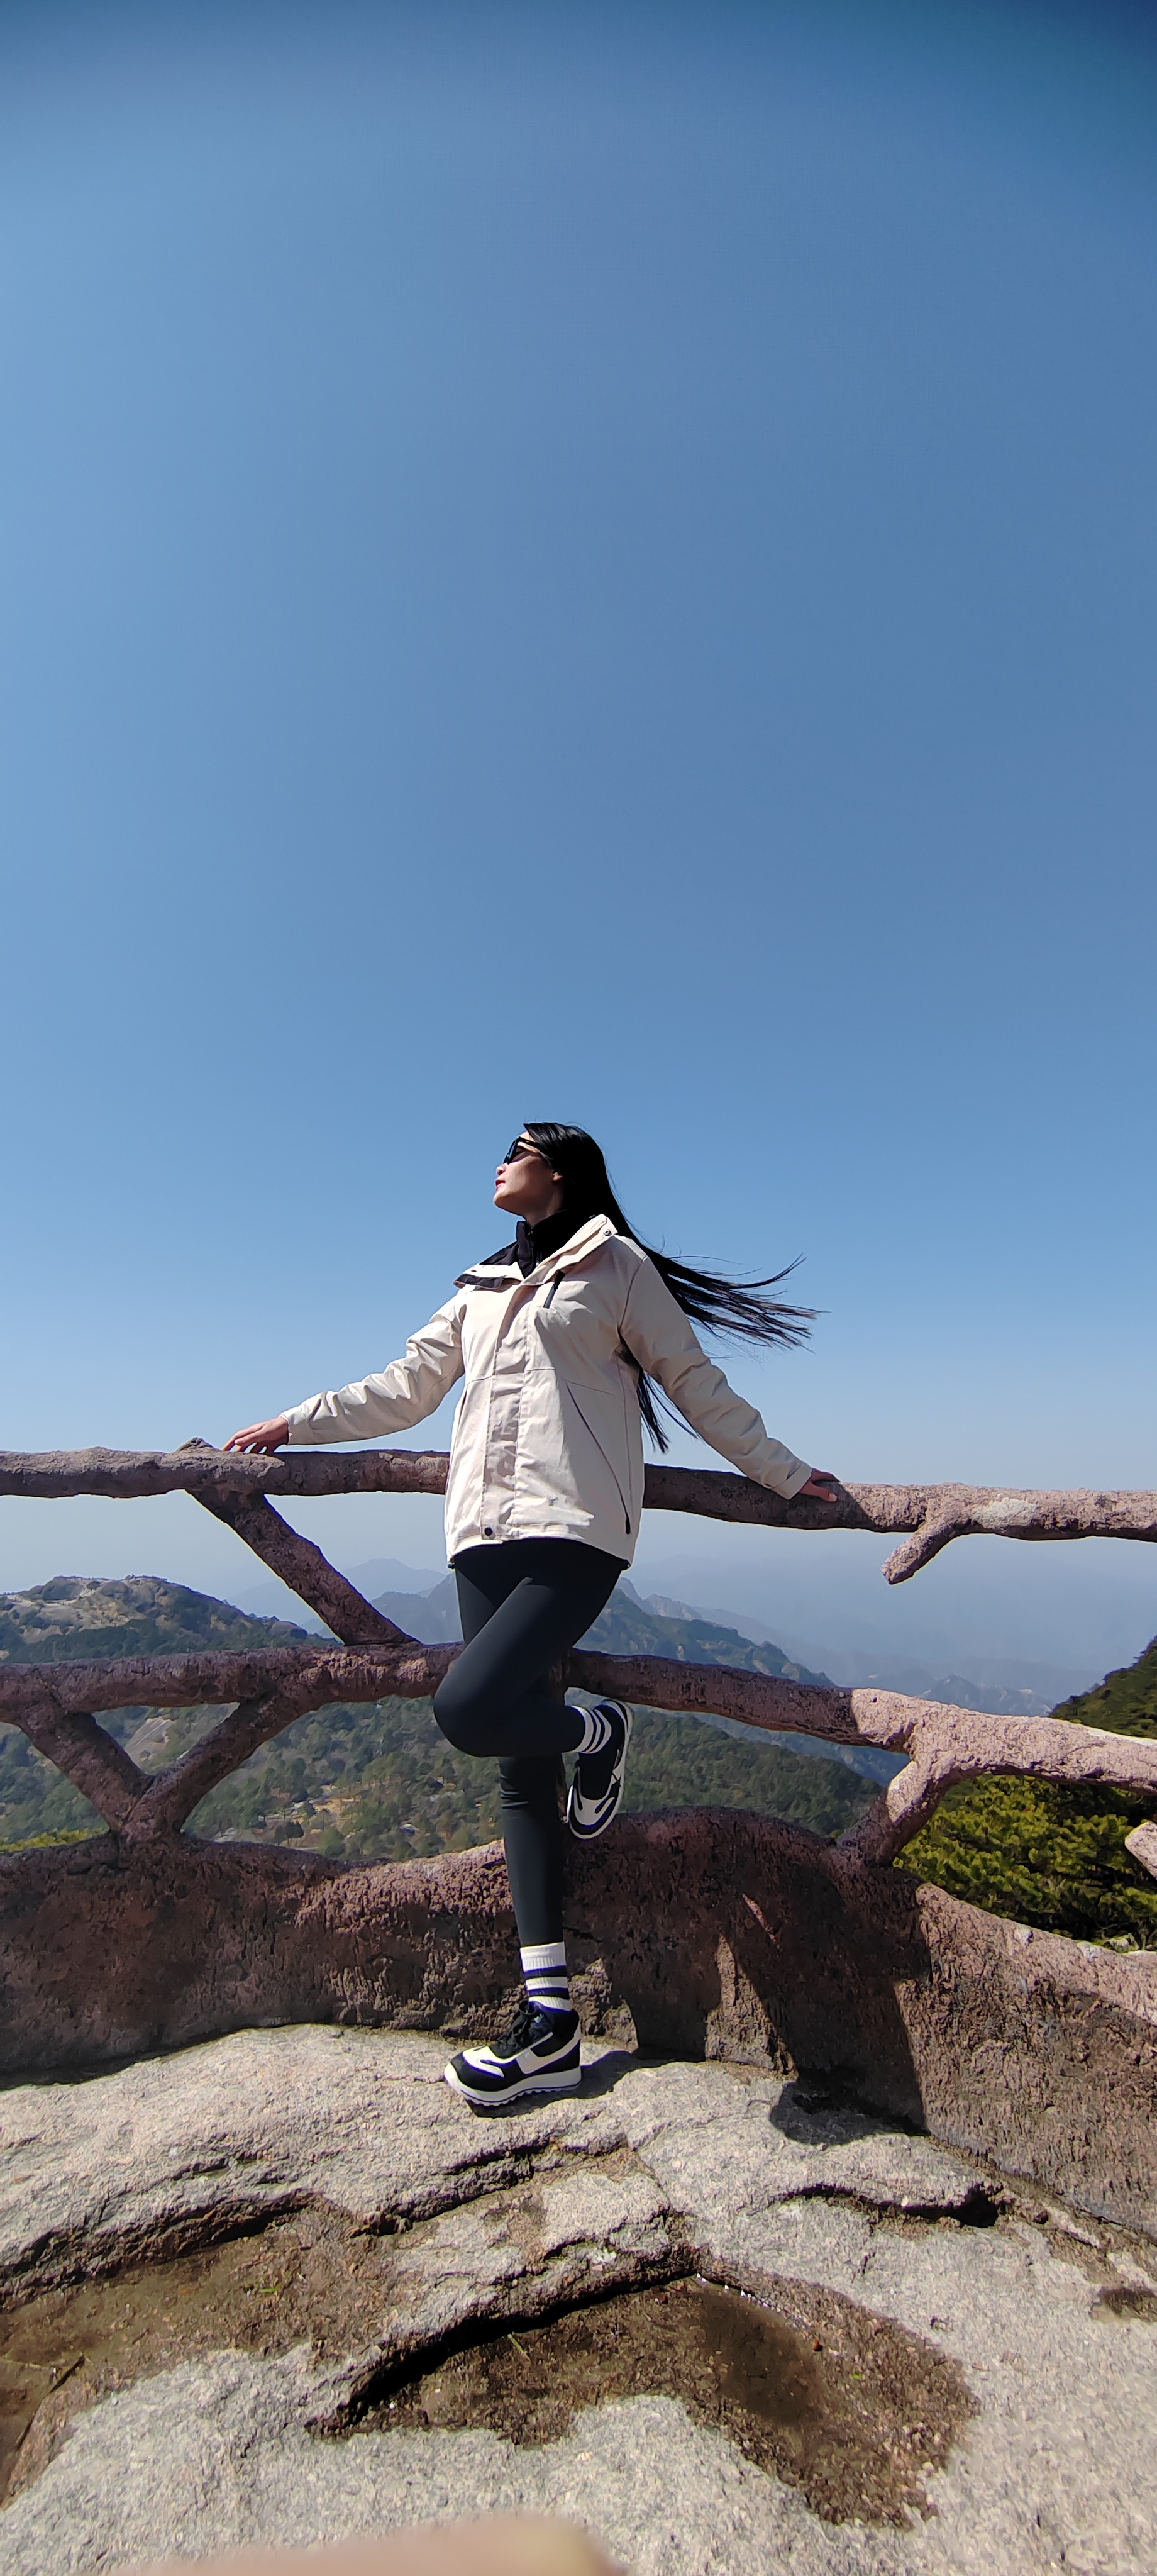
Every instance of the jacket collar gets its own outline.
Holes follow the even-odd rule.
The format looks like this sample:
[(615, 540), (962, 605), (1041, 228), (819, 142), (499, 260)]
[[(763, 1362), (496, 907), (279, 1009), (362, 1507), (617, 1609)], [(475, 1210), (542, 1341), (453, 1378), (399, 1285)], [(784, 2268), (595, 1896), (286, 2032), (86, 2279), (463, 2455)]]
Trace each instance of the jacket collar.
[(463, 1272), (455, 1282), (456, 1286), (508, 1290), (515, 1285), (535, 1286), (561, 1269), (571, 1266), (604, 1242), (615, 1237), (617, 1231), (609, 1218), (598, 1214), (580, 1227), (572, 1237), (545, 1258), (524, 1278), (516, 1262), (480, 1264)]
[(571, 1265), (604, 1242), (614, 1238), (617, 1231), (610, 1219), (603, 1215), (596, 1215), (579, 1228), (566, 1242), (544, 1258), (528, 1276), (528, 1284), (549, 1276), (557, 1269)]

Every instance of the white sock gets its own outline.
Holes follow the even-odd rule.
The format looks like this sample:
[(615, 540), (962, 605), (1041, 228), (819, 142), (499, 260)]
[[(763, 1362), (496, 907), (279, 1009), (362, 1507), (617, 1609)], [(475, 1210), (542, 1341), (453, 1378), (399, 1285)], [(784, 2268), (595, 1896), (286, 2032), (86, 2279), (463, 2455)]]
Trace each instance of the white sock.
[(584, 1734), (576, 1750), (580, 1755), (600, 1750), (609, 1742), (611, 1735), (610, 1721), (597, 1709), (573, 1712), (584, 1718)]
[(572, 2009), (565, 1943), (534, 1945), (520, 1949), (521, 1964), (529, 2002), (540, 2010), (564, 2014)]

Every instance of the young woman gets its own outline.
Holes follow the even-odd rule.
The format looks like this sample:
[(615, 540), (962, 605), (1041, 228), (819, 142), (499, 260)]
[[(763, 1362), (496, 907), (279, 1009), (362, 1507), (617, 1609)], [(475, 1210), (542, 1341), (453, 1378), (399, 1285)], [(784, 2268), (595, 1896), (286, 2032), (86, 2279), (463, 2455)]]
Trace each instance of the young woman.
[(513, 2028), (497, 2046), (463, 2050), (446, 2069), (448, 2082), (479, 2108), (579, 2084), (579, 2021), (571, 2006), (563, 1928), (564, 1829), (558, 1800), (564, 1753), (577, 1755), (565, 1819), (580, 1842), (598, 1838), (617, 1816), (632, 1718), (618, 1702), (574, 1709), (554, 1694), (550, 1671), (594, 1622), (634, 1554), (643, 1497), (642, 1423), (664, 1449), (655, 1392), (738, 1470), (782, 1495), (835, 1500), (834, 1480), (767, 1435), (760, 1417), (703, 1352), (692, 1323), (759, 1342), (795, 1342), (807, 1332), (807, 1314), (765, 1295), (786, 1274), (741, 1286), (649, 1251), (633, 1233), (612, 1192), (602, 1151), (581, 1128), (528, 1122), (498, 1167), (494, 1204), (518, 1220), (515, 1241), (461, 1274), (452, 1296), (388, 1369), (233, 1434), (228, 1449), (254, 1450), (379, 1437), (408, 1429), (432, 1413), (459, 1378), (466, 1379), (453, 1431), (446, 1501), (447, 1552), (456, 1577), (465, 1646), (433, 1698), (438, 1726), (460, 1751), (499, 1757), (506, 1854), (527, 1997)]

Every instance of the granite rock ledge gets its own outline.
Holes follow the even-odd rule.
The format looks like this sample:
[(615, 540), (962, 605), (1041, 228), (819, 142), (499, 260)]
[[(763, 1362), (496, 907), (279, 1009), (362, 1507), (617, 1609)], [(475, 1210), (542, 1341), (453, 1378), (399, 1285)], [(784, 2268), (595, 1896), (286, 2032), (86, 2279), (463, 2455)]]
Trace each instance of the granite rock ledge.
[[(1152, 2567), (1157, 2549), (1157, 2476), (1148, 2429), (1157, 2388), (1157, 2257), (1143, 2240), (1073, 2212), (879, 2116), (809, 2104), (800, 2087), (764, 2067), (651, 2060), (592, 2046), (581, 2096), (481, 2122), (441, 2084), (442, 2044), (421, 2034), (301, 2027), (247, 2032), (91, 2077), (10, 2085), (0, 2100), (0, 2283), (7, 2326), (41, 2302), (95, 2296), (142, 2265), (256, 2254), (247, 2296), (271, 2299), (244, 2343), (216, 2344), (178, 2294), (167, 2307), (186, 2346), (101, 2382), (90, 2359), (31, 2420), (0, 2521), (2, 2576), (71, 2576), (261, 2541), (288, 2545), (501, 2507), (576, 2515), (634, 2576), (908, 2576), (991, 2576), (1077, 2567), (1087, 2576)], [(669, 2280), (691, 2268), (737, 2286), (808, 2333), (818, 2373), (850, 2338), (869, 2382), (874, 2350), (894, 2350), (957, 2400), (951, 2446), (925, 2478), (922, 2507), (890, 2516), (821, 2515), (792, 2481), (768, 2474), (662, 2393), (591, 2405), (560, 2436), (531, 2448), (476, 2427), (390, 2430), (357, 2410), (377, 2369), (446, 2349), (447, 2337), (520, 2324), (628, 2284)], [(305, 2243), (298, 2276), (339, 2240), (348, 2284), (330, 2295), (330, 2333), (304, 2334), (266, 2279), (295, 2227)]]

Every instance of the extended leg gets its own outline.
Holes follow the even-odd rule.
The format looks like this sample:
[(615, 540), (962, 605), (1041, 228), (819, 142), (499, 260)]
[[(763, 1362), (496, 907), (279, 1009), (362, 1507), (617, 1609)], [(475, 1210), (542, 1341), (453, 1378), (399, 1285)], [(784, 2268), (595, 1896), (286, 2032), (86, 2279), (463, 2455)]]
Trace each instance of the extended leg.
[(500, 1796), (507, 1865), (520, 1941), (524, 1947), (555, 1944), (563, 1940), (563, 1897), (565, 1830), (560, 1809), (560, 1764), (556, 1758), (540, 1759), (516, 1755), (500, 1762)]
[(573, 2089), (579, 2079), (579, 2025), (571, 2007), (563, 1928), (564, 1829), (560, 1812), (561, 1752), (590, 1741), (591, 1720), (550, 1692), (546, 1677), (552, 1663), (584, 1634), (609, 1596), (620, 1569), (614, 1561), (570, 1542), (547, 1541), (472, 1552), (455, 1566), (466, 1647), (436, 1696), (435, 1713), (444, 1732), (465, 1751), (499, 1753), (505, 1847), (528, 2002), (518, 2023), (498, 2049), (466, 2049), (446, 2068), (448, 2081), (479, 2109), (533, 2092)]

